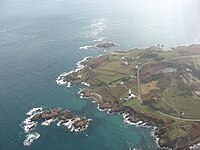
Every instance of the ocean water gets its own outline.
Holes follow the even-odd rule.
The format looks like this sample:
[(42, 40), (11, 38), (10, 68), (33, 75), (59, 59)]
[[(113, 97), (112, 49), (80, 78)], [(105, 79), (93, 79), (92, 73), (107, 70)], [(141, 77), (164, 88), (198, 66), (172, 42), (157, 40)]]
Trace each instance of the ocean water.
[[(166, 1), (158, 0), (112, 0), (108, 1), (104, 0), (19, 0), (0, 0), (0, 121), (0, 150), (39, 150), (43, 149), (54, 150), (106, 150), (110, 149), (117, 150), (127, 150), (130, 148), (139, 148), (143, 150), (157, 150), (155, 138), (151, 136), (151, 130), (147, 128), (136, 127), (123, 123), (122, 117), (115, 115), (109, 115), (104, 112), (100, 112), (96, 109), (96, 105), (89, 100), (80, 99), (78, 95), (79, 87), (74, 87), (58, 86), (55, 81), (58, 75), (65, 71), (70, 71), (76, 67), (76, 62), (87, 56), (92, 56), (104, 53), (103, 50), (89, 48), (80, 50), (79, 47), (90, 46), (98, 43), (98, 41), (111, 41), (121, 44), (116, 49), (124, 50), (136, 47), (146, 47), (158, 44), (163, 44), (167, 47), (199, 43), (200, 35), (200, 0), (170, 0)], [(32, 145), (25, 147), (23, 143), (25, 135), (19, 125), (26, 117), (25, 113), (32, 108), (37, 106), (52, 107), (59, 107), (72, 110), (76, 113), (87, 117), (93, 119), (88, 129), (79, 133), (72, 133), (63, 128), (58, 128), (56, 124), (46, 127), (37, 126), (36, 131), (40, 134), (40, 138), (34, 141)]]

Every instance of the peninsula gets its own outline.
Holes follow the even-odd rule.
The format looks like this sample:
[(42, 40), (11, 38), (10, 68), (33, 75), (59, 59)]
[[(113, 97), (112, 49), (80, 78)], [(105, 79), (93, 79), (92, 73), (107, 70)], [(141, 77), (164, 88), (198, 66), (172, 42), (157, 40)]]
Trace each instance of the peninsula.
[(160, 147), (166, 147), (171, 148), (174, 150), (187, 150), (192, 146), (200, 142), (200, 60), (200, 45), (196, 44), (188, 46), (179, 46), (167, 51), (162, 50), (160, 47), (155, 46), (143, 49), (135, 49), (128, 51), (119, 51), (109, 52), (101, 56), (87, 58), (78, 63), (78, 69), (70, 72), (61, 74), (57, 80), (57, 84), (67, 84), (68, 86), (80, 84), (86, 85), (86, 88), (78, 93), (83, 97), (88, 97), (94, 99), (98, 104), (99, 109), (106, 110), (110, 113), (116, 113), (123, 114), (126, 121), (132, 123), (143, 124), (155, 127), (155, 133)]

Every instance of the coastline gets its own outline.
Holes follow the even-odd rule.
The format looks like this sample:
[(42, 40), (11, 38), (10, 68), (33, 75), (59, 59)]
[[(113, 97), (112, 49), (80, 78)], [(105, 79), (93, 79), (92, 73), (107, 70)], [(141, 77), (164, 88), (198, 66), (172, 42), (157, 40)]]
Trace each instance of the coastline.
[[(151, 131), (151, 135), (154, 139), (155, 137), (155, 141), (158, 148), (163, 148), (171, 150), (170, 148), (166, 147), (160, 147), (159, 142), (160, 139), (157, 134), (156, 136), (156, 131), (157, 127), (152, 125), (148, 125), (148, 122), (138, 121), (139, 122), (134, 122), (130, 120), (129, 119), (129, 114), (125, 112), (111, 112), (110, 113), (111, 109), (105, 109), (107, 108), (102, 109), (99, 104), (98, 99), (97, 99), (94, 97), (87, 96), (82, 93), (82, 92), (87, 89), (84, 88), (80, 88), (80, 90), (77, 94), (79, 95), (81, 99), (88, 99), (86, 100), (92, 99), (92, 103), (96, 103), (97, 107), (96, 105), (97, 110), (104, 112), (105, 112), (110, 115), (116, 113), (116, 114), (121, 116), (124, 120), (124, 123), (126, 123), (130, 125), (132, 125), (136, 127), (140, 127), (149, 128), (153, 131)], [(76, 63), (76, 69), (68, 72), (65, 72), (58, 76), (56, 83), (59, 85), (67, 85), (68, 88), (72, 87), (70, 82), (61, 82), (64, 84), (59, 84), (59, 79), (61, 79), (61, 76), (64, 75), (68, 75), (83, 69), (85, 67), (82, 63), (86, 62), (88, 59), (92, 58), (92, 56), (88, 56), (84, 58)], [(82, 85), (86, 86), (90, 84), (85, 82), (84, 82), (85, 83)], [(103, 56), (103, 54), (102, 54), (97, 57), (99, 57)]]
[[(173, 120), (169, 118), (165, 122), (161, 119), (146, 115), (141, 113), (134, 109), (127, 106), (122, 106), (122, 107), (114, 103), (110, 102), (105, 102), (102, 100), (102, 96), (96, 93), (92, 92), (92, 90), (90, 89), (79, 89), (81, 90), (77, 93), (80, 95), (80, 98), (91, 99), (92, 99), (92, 103), (97, 103), (97, 109), (100, 111), (104, 111), (109, 114), (113, 114), (115, 113), (122, 116), (124, 120), (124, 123), (128, 123), (129, 125), (133, 125), (137, 127), (140, 127), (151, 128), (152, 131), (151, 134), (155, 139), (156, 145), (160, 148), (169, 149), (173, 149), (170, 147), (174, 147), (177, 150), (178, 150), (169, 139), (165, 138), (163, 138), (163, 132), (162, 126), (171, 122), (173, 122)], [(73, 76), (74, 71), (76, 73), (79, 71), (84, 70), (87, 64), (86, 64), (88, 60), (87, 57), (77, 63), (77, 68), (73, 71), (68, 72), (68, 76), (70, 74)], [(69, 83), (73, 85), (81, 84), (81, 83), (87, 87), (89, 87), (86, 85), (93, 86), (89, 83), (85, 81), (84, 82), (80, 79), (77, 80), (79, 81), (71, 82)], [(189, 149), (196, 148), (200, 144), (193, 142), (193, 144), (188, 147), (187, 150)], [(56, 79), (62, 81), (61, 75)], [(99, 55), (97, 59), (105, 55)], [(90, 59), (95, 59), (95, 57), (90, 57)], [(110, 52), (113, 53), (119, 53), (119, 51), (115, 52)], [(125, 52), (121, 51), (121, 52), (125, 53), (126, 51)], [(79, 69), (78, 70), (78, 71), (75, 70)]]
[(167, 147), (162, 147), (159, 145), (159, 141), (160, 139), (156, 133), (156, 130), (159, 128), (155, 125), (152, 125), (147, 122), (144, 122), (141, 120), (135, 122), (129, 119), (130, 114), (126, 112), (121, 111), (119, 112), (109, 112), (112, 110), (109, 108), (104, 108), (104, 109), (100, 107), (100, 105), (97, 98), (96, 100), (95, 97), (92, 97), (86, 96), (83, 94), (80, 93), (84, 90), (86, 89), (82, 89), (77, 93), (79, 94), (81, 99), (88, 99), (86, 100), (90, 99), (95, 100), (91, 102), (93, 103), (97, 103), (96, 104), (97, 111), (98, 110), (102, 112), (105, 112), (110, 115), (115, 114), (119, 115), (123, 118), (123, 122), (127, 124), (132, 125), (136, 127), (140, 127), (147, 128), (151, 129), (151, 135), (154, 139), (155, 137), (155, 141), (158, 148), (164, 148), (162, 149), (172, 150), (171, 148)]

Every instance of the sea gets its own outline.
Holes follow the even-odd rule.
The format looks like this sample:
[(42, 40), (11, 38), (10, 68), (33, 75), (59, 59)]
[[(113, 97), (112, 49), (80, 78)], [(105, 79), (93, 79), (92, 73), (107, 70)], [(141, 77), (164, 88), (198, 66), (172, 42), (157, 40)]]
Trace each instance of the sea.
[[(152, 128), (138, 127), (124, 123), (123, 118), (117, 114), (110, 115), (105, 112), (98, 111), (95, 104), (90, 100), (80, 99), (78, 92), (82, 85), (68, 87), (64, 85), (60, 86), (56, 84), (56, 79), (61, 73), (70, 71), (76, 68), (76, 63), (87, 56), (97, 56), (106, 52), (104, 49), (98, 49), (91, 47), (101, 42), (114, 42), (120, 44), (120, 46), (108, 50), (129, 50), (133, 48), (143, 48), (157, 45), (158, 44), (164, 44), (164, 49), (180, 45), (187, 45), (195, 43), (200, 43), (200, 0), (169, 0), (165, 1), (161, 0), (100, 0), (0, 0), (0, 150), (127, 150), (131, 149), (150, 150), (160, 150), (156, 143), (156, 139), (152, 134)], [(21, 122), (27, 117), (26, 113), (34, 107), (45, 107), (52, 108), (59, 107), (63, 109), (68, 109), (79, 115), (92, 119), (92, 121), (89, 126), (85, 131), (75, 133), (68, 130), (64, 127), (59, 127), (54, 123), (49, 126), (38, 126), (34, 129), (41, 136), (29, 146), (24, 146), (23, 141), (27, 137), (21, 127)]]

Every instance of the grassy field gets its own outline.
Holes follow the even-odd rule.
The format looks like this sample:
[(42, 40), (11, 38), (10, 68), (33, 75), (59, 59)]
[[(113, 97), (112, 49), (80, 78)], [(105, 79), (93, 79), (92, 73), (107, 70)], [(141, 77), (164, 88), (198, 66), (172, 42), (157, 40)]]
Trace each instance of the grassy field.
[(171, 140), (173, 140), (180, 137), (185, 137), (187, 135), (186, 131), (181, 128), (181, 126), (187, 126), (191, 124), (189, 123), (185, 123), (178, 121), (174, 122), (168, 129), (167, 127), (167, 133), (166, 131), (165, 136), (170, 137)]
[[(199, 119), (200, 117), (200, 99), (196, 98), (192, 96), (182, 96), (176, 85), (176, 81), (174, 79), (174, 82), (170, 84), (170, 86), (162, 93), (161, 94), (161, 99), (154, 105), (158, 108), (163, 112), (173, 116), (181, 117), (186, 118), (195, 118)], [(134, 65), (137, 61), (132, 64), (131, 64), (124, 66), (122, 64), (121, 56), (119, 55), (110, 55), (109, 57), (109, 61), (103, 65), (91, 71), (93, 71), (99, 74), (99, 75), (95, 77), (97, 79), (101, 81), (102, 81), (108, 85), (110, 84), (128, 77), (132, 72), (131, 69), (136, 65)], [(123, 104), (127, 105), (144, 113), (149, 113), (153, 115), (159, 115), (160, 117), (160, 114), (156, 112), (152, 109), (147, 106), (142, 105), (137, 102), (137, 100), (131, 100)], [(150, 82), (145, 84), (141, 84), (141, 93), (146, 95), (149, 91), (158, 89), (157, 85), (158, 81), (152, 81)], [(123, 89), (122, 87), (112, 88), (111, 91), (112, 95), (116, 95), (116, 96), (121, 98), (125, 98), (127, 95), (126, 89)], [(171, 56), (175, 57), (176, 56), (175, 52), (171, 51), (160, 51), (162, 52), (158, 52), (160, 57), (170, 58)], [(138, 89), (136, 85), (132, 85), (134, 86), (128, 86), (128, 89), (129, 88), (136, 93), (138, 92)], [(200, 64), (200, 57), (195, 57), (197, 64)], [(123, 92), (118, 92), (121, 91)]]
[[(127, 97), (128, 93), (128, 90), (123, 86), (121, 85), (110, 89), (110, 93), (114, 96), (116, 97), (119, 102), (123, 102), (125, 97)], [(119, 99), (122, 98), (122, 100)]]
[(141, 112), (139, 113), (146, 114), (148, 116), (158, 117), (159, 118), (163, 119), (167, 119), (168, 117), (164, 115), (162, 115), (162, 114), (158, 112), (143, 104), (140, 104), (142, 103), (138, 100), (140, 99), (132, 99), (134, 100), (127, 101), (123, 103), (123, 105), (128, 106), (132, 108), (136, 111)]
[(97, 68), (95, 69), (92, 70), (92, 71), (99, 74), (103, 74), (113, 76), (118, 74), (119, 73), (108, 70), (105, 70)]
[(167, 114), (171, 114), (171, 115), (179, 117), (179, 112), (177, 112), (176, 108), (175, 108), (168, 102), (163, 98), (161, 98), (157, 104), (155, 106), (161, 110), (163, 112)]
[[(185, 97), (180, 95), (180, 92), (177, 87), (176, 82), (175, 80), (174, 80), (167, 89), (163, 92), (162, 96), (164, 100), (160, 102), (160, 105), (162, 105), (162, 103), (166, 103), (166, 107), (162, 109), (166, 109), (164, 110), (167, 111), (170, 109), (174, 109), (175, 114), (171, 114), (176, 116), (179, 115), (180, 115), (184, 118), (195, 118), (199, 119), (200, 117), (200, 99), (195, 98), (192, 96), (185, 96)], [(168, 104), (168, 108), (167, 106)]]
[[(167, 137), (171, 140), (172, 140), (176, 139), (180, 137), (184, 137), (188, 134), (187, 133), (183, 128), (183, 127), (190, 128), (192, 123), (193, 122), (190, 122), (178, 120), (175, 119), (175, 123), (174, 121), (166, 130), (163, 136)], [(135, 100), (128, 101), (123, 103), (123, 105), (128, 106), (132, 108), (136, 111), (141, 113), (147, 116), (150, 116), (158, 118), (165, 120), (169, 119), (173, 119), (166, 116), (164, 115), (159, 112), (152, 109), (145, 105), (141, 104), (141, 102), (137, 99), (133, 99)]]
[(175, 57), (177, 55), (178, 57), (178, 54), (176, 52), (172, 51), (160, 51), (159, 54), (160, 57), (169, 58)]
[(196, 57), (195, 58), (196, 64), (199, 65), (200, 65), (200, 56)]
[(104, 65), (97, 69), (108, 70), (106, 71), (111, 71), (115, 72), (130, 75), (128, 74), (132, 74), (131, 70), (132, 66), (133, 65), (126, 65), (126, 67), (122, 66), (122, 64), (121, 60), (119, 61), (120, 60), (116, 61), (112, 61)]
[(150, 91), (156, 89), (160, 89), (157, 87), (156, 86), (158, 82), (159, 81), (154, 81), (154, 80), (150, 82), (145, 84), (141, 84), (141, 92), (142, 94), (146, 94)]
[(138, 86), (137, 85), (133, 85), (132, 88), (129, 88), (133, 91), (131, 92), (138, 93)]
[(130, 73), (131, 75), (131, 64), (129, 67), (128, 65), (125, 67), (122, 66), (121, 58), (120, 58), (117, 56), (109, 56), (111, 57), (108, 62), (103, 65), (96, 68), (91, 71), (94, 72), (98, 74), (99, 74), (99, 75), (95, 77), (97, 79), (101, 81), (102, 81), (107, 84), (111, 84), (112, 82), (117, 81), (121, 79), (125, 78), (129, 76)]
[(109, 84), (115, 81), (122, 79), (126, 77), (126, 75), (122, 74), (111, 75), (101, 74), (95, 77), (95, 78), (99, 80), (105, 82), (103, 83)]

